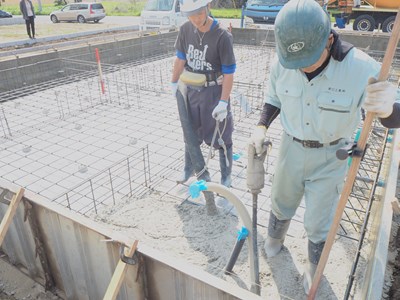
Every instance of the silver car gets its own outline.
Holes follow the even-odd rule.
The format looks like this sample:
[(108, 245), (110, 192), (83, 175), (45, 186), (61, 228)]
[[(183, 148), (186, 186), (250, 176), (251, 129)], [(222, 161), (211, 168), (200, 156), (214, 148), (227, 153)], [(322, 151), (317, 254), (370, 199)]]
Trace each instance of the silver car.
[(80, 23), (84, 23), (88, 21), (94, 21), (96, 24), (99, 20), (103, 19), (106, 15), (103, 5), (100, 3), (72, 3), (74, 4), (69, 4), (65, 6), (60, 10), (55, 11), (50, 14), (50, 18), (53, 23), (57, 23), (61, 21), (73, 22), (75, 21)]

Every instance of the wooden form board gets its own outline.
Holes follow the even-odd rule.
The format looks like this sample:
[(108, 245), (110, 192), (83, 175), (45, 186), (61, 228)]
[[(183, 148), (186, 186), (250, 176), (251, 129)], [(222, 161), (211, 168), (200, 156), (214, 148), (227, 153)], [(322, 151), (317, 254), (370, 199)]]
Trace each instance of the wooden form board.
[(6, 212), (0, 224), (0, 246), (1, 246), (3, 242), (9, 227), (15, 214), (18, 207), (18, 205), (22, 198), (25, 190), (21, 187), (19, 190), (14, 196), (10, 203), (9, 207)]

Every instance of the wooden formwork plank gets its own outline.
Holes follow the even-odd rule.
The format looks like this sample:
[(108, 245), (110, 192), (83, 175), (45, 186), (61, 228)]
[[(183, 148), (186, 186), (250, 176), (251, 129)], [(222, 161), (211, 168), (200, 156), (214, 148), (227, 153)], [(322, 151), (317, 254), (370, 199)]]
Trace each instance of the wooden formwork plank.
[[(128, 265), (120, 259), (119, 261), (113, 275), (111, 280), (104, 297), (103, 300), (112, 300), (116, 299), (123, 281)], [(137, 248), (138, 240), (136, 240), (130, 248), (127, 255), (128, 257), (132, 257), (135, 252)]]
[(25, 190), (21, 187), (17, 193), (16, 193), (11, 201), (9, 206), (1, 222), (0, 227), (0, 246), (1, 246), (3, 242), (9, 227), (16, 212), (18, 205), (22, 198)]

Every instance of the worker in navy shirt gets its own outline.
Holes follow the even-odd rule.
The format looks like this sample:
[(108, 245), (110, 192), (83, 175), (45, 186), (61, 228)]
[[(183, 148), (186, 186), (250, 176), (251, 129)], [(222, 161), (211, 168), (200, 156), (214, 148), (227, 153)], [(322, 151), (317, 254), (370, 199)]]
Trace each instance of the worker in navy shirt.
[[(177, 55), (174, 65), (171, 81), (172, 91), (175, 97), (178, 84), (178, 80), (184, 81), (188, 77), (204, 77), (204, 83), (199, 86), (193, 87), (190, 82), (184, 82), (187, 86), (187, 108), (199, 145), (204, 142), (214, 148), (218, 149), (221, 174), (221, 184), (229, 187), (231, 183), (232, 157), (232, 143), (233, 121), (230, 103), (230, 96), (236, 64), (233, 48), (233, 41), (231, 33), (220, 25), (210, 14), (210, 0), (181, 0), (180, 7), (181, 13), (188, 17), (189, 21), (181, 25), (175, 45)], [(176, 182), (184, 184), (194, 173), (194, 166), (186, 144), (185, 149), (184, 169), (181, 176)], [(220, 128), (212, 146), (211, 145), (217, 123)]]

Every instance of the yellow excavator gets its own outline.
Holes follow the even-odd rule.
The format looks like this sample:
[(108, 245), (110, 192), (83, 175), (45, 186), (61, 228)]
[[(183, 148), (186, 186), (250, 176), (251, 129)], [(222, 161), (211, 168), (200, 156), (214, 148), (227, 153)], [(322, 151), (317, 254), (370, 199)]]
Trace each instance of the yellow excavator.
[(380, 29), (384, 32), (392, 32), (393, 27), (396, 14), (400, 6), (400, 0), (362, 0), (358, 6), (355, 1), (349, 0), (328, 0), (326, 4), (329, 10), (336, 10), (341, 12), (332, 15), (336, 18), (336, 26), (339, 28), (343, 28), (353, 20), (353, 30), (362, 31), (372, 31), (376, 29)]

